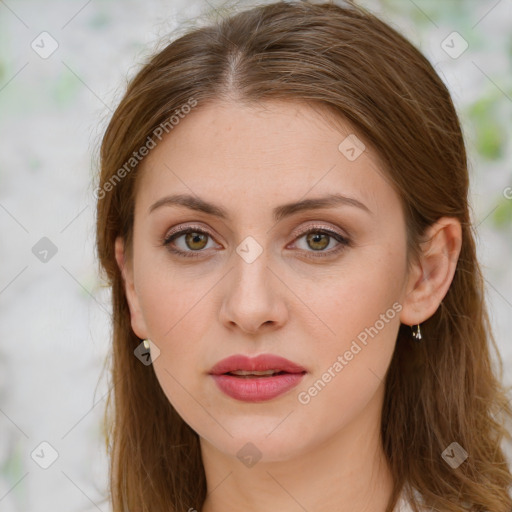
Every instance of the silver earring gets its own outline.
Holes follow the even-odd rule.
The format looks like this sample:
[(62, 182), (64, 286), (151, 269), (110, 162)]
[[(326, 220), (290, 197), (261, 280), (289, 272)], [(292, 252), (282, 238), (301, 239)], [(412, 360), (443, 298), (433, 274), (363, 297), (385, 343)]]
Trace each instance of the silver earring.
[(144, 339), (143, 342), (145, 348), (148, 349), (150, 348), (149, 339)]
[(414, 326), (411, 326), (412, 334), (412, 335), (415, 340), (415, 341), (420, 342), (422, 338), (421, 330), (420, 328), (420, 324), (418, 324), (415, 330)]

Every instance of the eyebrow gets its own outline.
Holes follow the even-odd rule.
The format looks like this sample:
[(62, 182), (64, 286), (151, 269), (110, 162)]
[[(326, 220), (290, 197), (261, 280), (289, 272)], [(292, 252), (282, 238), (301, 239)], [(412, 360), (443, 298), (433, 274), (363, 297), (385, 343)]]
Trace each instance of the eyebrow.
[[(329, 208), (340, 206), (350, 206), (359, 208), (373, 216), (373, 214), (367, 206), (355, 198), (344, 196), (340, 194), (331, 194), (317, 198), (306, 199), (295, 202), (286, 203), (273, 209), (273, 217), (276, 222), (284, 218), (302, 211)], [(180, 206), (184, 207), (218, 217), (225, 220), (231, 220), (227, 210), (218, 205), (206, 201), (197, 196), (185, 194), (175, 194), (160, 199), (150, 206), (148, 214), (163, 206)]]

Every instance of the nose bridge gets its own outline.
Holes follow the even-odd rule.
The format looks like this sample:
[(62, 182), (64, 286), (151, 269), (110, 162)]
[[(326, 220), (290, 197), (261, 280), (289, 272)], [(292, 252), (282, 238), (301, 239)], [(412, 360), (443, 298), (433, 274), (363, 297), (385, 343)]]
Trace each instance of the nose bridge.
[[(270, 272), (267, 267), (269, 263), (269, 249), (264, 247), (252, 236), (247, 236), (236, 248), (234, 256), (234, 264), (235, 266), (233, 280), (238, 292), (242, 293), (246, 299), (257, 294), (260, 299), (267, 294), (270, 283), (269, 276)], [(244, 294), (248, 293), (249, 297)]]
[(225, 291), (222, 309), (220, 313), (222, 321), (232, 324), (236, 324), (246, 332), (256, 332), (261, 325), (268, 323), (281, 324), (286, 310), (284, 303), (279, 307), (280, 297), (279, 292), (276, 288), (275, 277), (268, 267), (272, 266), (269, 250), (264, 248), (255, 238), (249, 236), (240, 243), (233, 254), (233, 263), (234, 267), (230, 275)]

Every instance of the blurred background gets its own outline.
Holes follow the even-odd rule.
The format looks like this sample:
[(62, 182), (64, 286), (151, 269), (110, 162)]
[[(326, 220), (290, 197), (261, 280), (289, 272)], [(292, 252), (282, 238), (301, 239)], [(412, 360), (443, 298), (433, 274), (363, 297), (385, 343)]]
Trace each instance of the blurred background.
[[(109, 118), (125, 90), (126, 83), (155, 48), (173, 38), (175, 31), (212, 21), (256, 2), (173, 0), (45, 0), (0, 0), (0, 441), (0, 512), (106, 511), (107, 463), (101, 424), (109, 384), (102, 370), (111, 337), (109, 291), (99, 279), (94, 250), (94, 195), (99, 141)], [(478, 235), (478, 250), (486, 281), (487, 298), (504, 369), (504, 383), (512, 385), (512, 0), (377, 0), (360, 2), (408, 37), (430, 60), (451, 91), (462, 121), (469, 152), (473, 219)]]

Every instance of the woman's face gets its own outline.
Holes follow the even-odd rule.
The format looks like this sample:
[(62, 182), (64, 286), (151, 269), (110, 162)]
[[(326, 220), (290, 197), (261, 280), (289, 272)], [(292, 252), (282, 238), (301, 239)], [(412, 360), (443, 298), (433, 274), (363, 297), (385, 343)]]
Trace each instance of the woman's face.
[[(154, 371), (165, 394), (183, 419), (209, 444), (222, 453), (235, 456), (252, 451), (264, 460), (283, 460), (303, 453), (350, 429), (361, 431), (378, 428), (386, 372), (394, 350), (407, 283), (405, 223), (398, 196), (386, 180), (375, 153), (350, 136), (354, 132), (347, 123), (345, 133), (325, 122), (320, 113), (301, 103), (270, 102), (264, 108), (218, 103), (193, 110), (146, 157), (136, 196), (133, 260), (127, 265), (127, 292), (134, 332), (141, 338), (149, 338), (160, 352), (153, 351)], [(254, 356), (271, 353), (295, 363), (304, 373), (286, 373), (279, 376), (211, 376), (212, 367), (230, 355)], [(176, 195), (187, 196), (189, 207), (163, 199)], [(331, 203), (315, 209), (309, 201), (330, 198)], [(179, 233), (189, 228), (197, 234)]]

